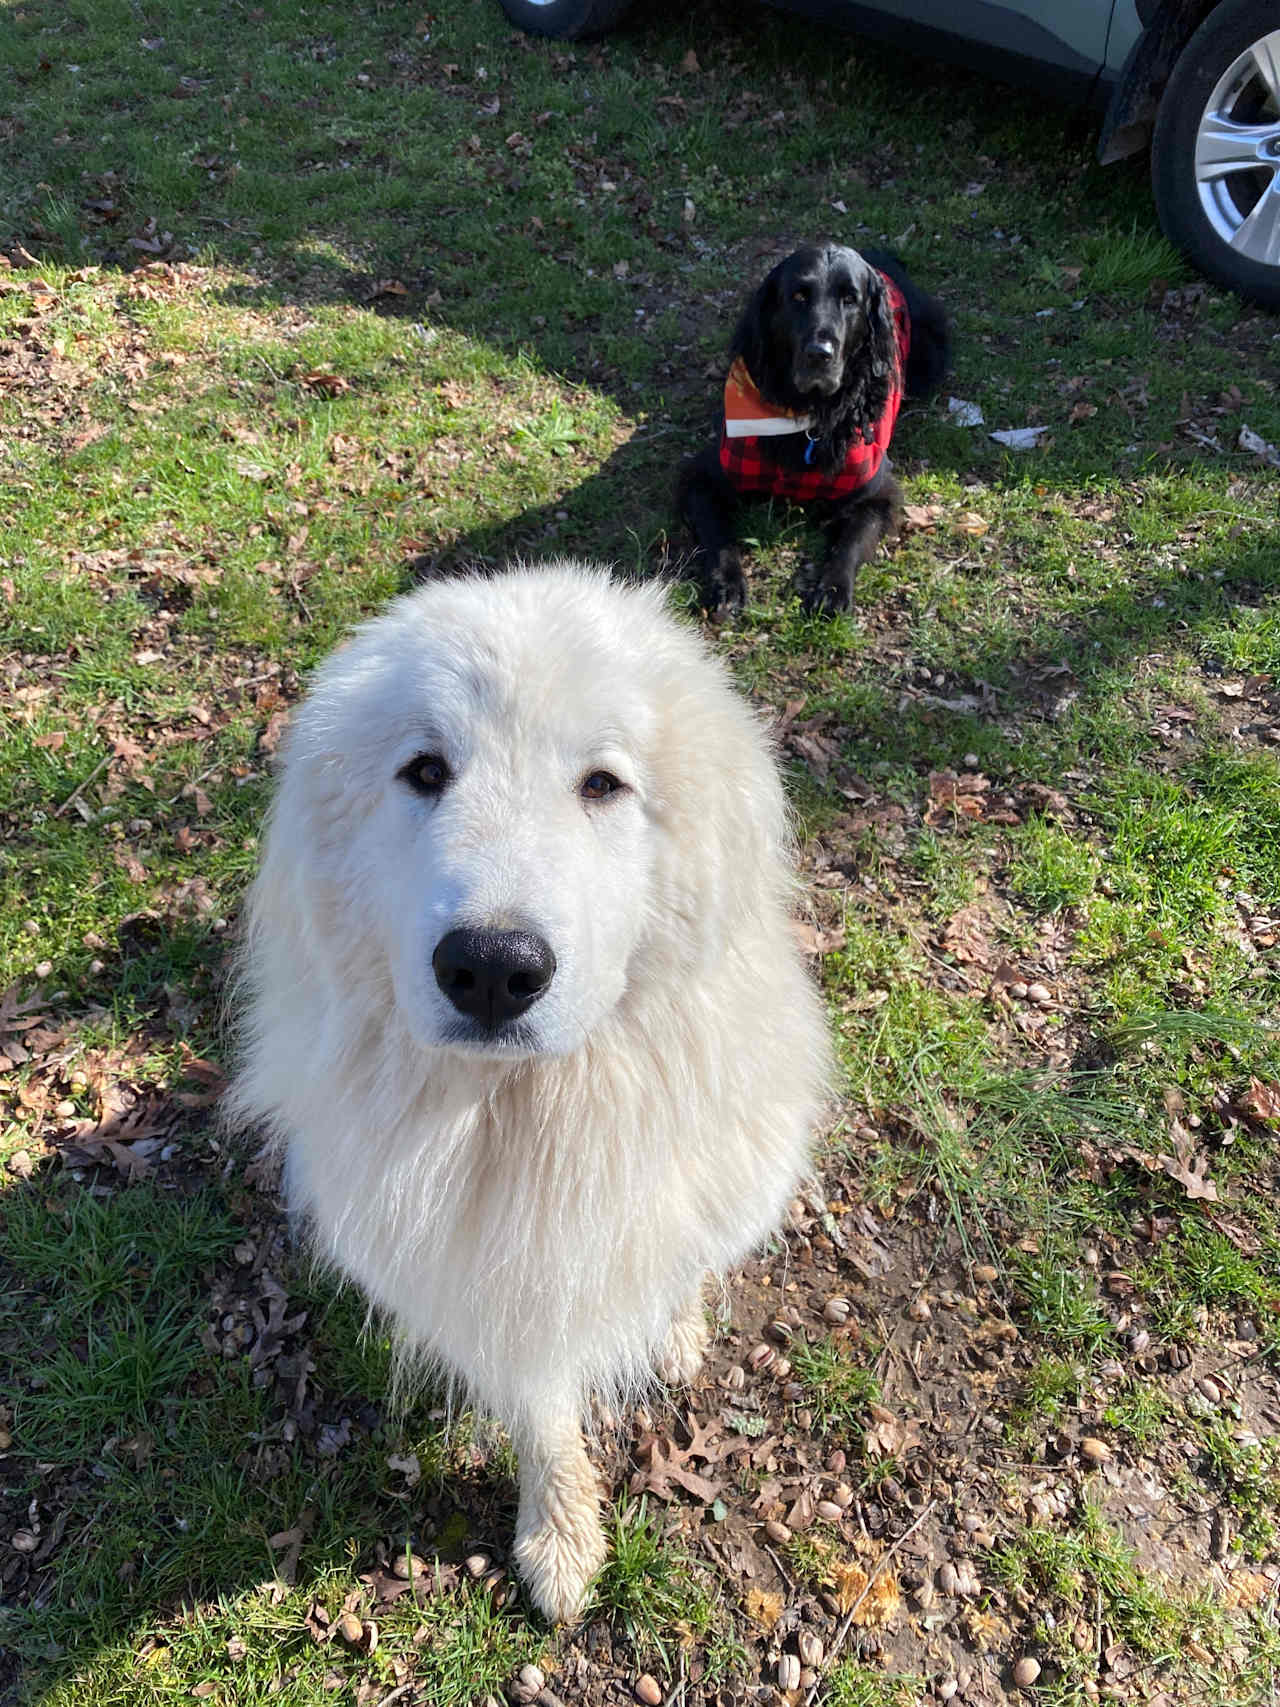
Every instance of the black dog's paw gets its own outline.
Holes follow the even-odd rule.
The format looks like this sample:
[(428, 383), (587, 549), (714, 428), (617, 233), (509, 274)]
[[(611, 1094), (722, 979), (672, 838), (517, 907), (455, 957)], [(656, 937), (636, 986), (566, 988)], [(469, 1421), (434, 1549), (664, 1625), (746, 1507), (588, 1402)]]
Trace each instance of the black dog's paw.
[(854, 579), (847, 571), (828, 571), (806, 583), (799, 583), (797, 589), (804, 609), (810, 614), (831, 615), (852, 610)]
[(701, 581), (704, 606), (709, 613), (731, 614), (741, 610), (748, 601), (748, 583), (739, 551), (736, 547), (721, 548), (713, 562), (708, 560), (704, 563)]

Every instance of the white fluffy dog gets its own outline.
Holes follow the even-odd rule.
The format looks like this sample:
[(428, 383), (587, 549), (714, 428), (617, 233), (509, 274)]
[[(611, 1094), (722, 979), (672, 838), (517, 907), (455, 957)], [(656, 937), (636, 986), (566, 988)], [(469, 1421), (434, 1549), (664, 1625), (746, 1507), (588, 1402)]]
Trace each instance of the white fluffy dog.
[(251, 892), (243, 972), (246, 1014), (232, 1116), (265, 1121), (285, 1147), (287, 1188), (325, 1254), (390, 1316), (400, 1344), (458, 1377), (470, 1399), (507, 1426), (521, 1461), (516, 1558), (536, 1605), (551, 1617), (573, 1617), (606, 1550), (581, 1430), (590, 1395), (632, 1392), (655, 1369), (672, 1383), (694, 1376), (706, 1345), (701, 1282), (740, 1261), (775, 1225), (805, 1166), (830, 1064), (823, 1012), (788, 928), (791, 881), (786, 805), (767, 737), (696, 634), (671, 616), (657, 587), (622, 587), (602, 572), (567, 563), (428, 585), (396, 602), (319, 668), (288, 736), (260, 873)]

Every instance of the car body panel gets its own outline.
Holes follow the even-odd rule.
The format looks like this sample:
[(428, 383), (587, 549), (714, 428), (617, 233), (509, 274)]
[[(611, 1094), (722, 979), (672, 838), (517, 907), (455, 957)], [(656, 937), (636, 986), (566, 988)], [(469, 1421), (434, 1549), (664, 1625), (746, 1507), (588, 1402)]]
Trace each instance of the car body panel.
[(1104, 74), (1112, 81), (1117, 80), (1144, 32), (1145, 26), (1134, 0), (1116, 0), (1110, 20), (1104, 58)]
[(1058, 0), (947, 0), (946, 5), (937, 0), (768, 0), (774, 6), (841, 25), (899, 48), (907, 41), (914, 56), (955, 61), (1006, 79), (1035, 85), (1044, 92), (1076, 100), (1088, 98), (1106, 64), (1113, 3), (1134, 14), (1132, 0), (1077, 0), (1076, 5)]

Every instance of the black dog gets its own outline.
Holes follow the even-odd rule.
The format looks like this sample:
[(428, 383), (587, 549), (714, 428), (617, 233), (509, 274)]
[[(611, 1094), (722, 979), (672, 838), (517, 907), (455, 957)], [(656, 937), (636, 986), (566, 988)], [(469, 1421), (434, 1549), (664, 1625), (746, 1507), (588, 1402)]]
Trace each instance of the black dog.
[(734, 334), (718, 442), (685, 464), (679, 476), (677, 506), (697, 536), (696, 573), (707, 609), (742, 606), (748, 592), (733, 520), (742, 496), (770, 495), (823, 504), (831, 530), (828, 556), (812, 585), (800, 589), (807, 608), (827, 612), (850, 609), (856, 571), (896, 527), (902, 495), (886, 454), (902, 397), (925, 397), (937, 388), (949, 362), (947, 318), (940, 303), (914, 285), (895, 256), (831, 245), (799, 248), (772, 270), (753, 295)]

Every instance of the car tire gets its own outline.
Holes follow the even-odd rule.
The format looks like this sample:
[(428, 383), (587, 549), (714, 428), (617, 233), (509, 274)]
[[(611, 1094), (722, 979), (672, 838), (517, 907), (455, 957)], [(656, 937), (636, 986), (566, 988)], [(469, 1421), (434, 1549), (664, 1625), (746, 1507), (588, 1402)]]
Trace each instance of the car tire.
[(511, 21), (526, 31), (560, 39), (583, 39), (604, 34), (617, 23), (629, 7), (631, 0), (501, 0), (502, 7)]
[(1164, 232), (1200, 271), (1246, 298), (1269, 307), (1280, 307), (1280, 20), (1274, 0), (1224, 0), (1197, 29), (1181, 52), (1161, 99), (1152, 142), (1152, 182), (1157, 209)]

